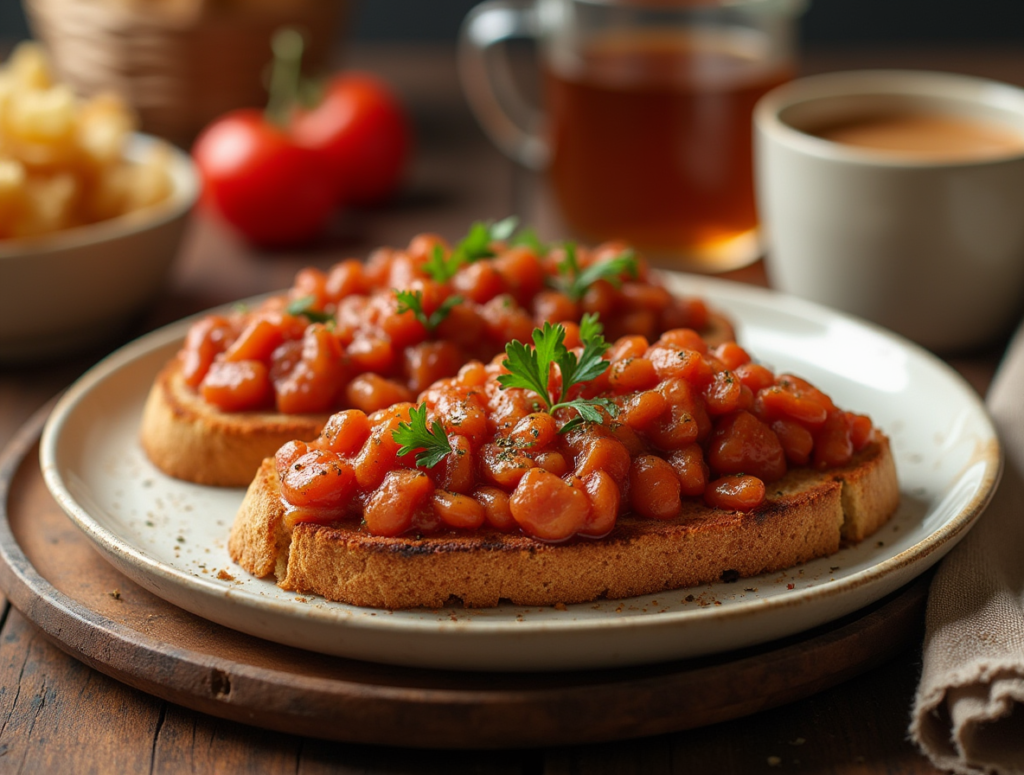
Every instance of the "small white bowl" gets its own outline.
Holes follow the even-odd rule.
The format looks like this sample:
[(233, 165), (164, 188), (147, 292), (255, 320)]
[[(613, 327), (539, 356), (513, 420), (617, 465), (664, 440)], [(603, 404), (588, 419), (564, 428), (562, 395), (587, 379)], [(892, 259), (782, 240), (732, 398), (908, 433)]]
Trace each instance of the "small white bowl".
[[(161, 203), (113, 219), (34, 238), (0, 240), (0, 361), (34, 360), (69, 353), (103, 341), (141, 312), (165, 287), (169, 271), (178, 252), (188, 218), (200, 191), (199, 177), (188, 154), (172, 146), (169, 169), (173, 186), (171, 195)], [(159, 139), (137, 133), (131, 139), (124, 154), (130, 161), (142, 158)]]

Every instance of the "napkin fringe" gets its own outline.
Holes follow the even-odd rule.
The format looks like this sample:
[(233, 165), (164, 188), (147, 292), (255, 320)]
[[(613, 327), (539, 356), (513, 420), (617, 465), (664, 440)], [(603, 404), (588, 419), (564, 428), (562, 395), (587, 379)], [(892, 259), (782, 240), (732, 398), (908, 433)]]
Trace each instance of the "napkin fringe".
[(912, 739), (918, 742), (919, 747), (937, 767), (966, 775), (989, 773), (1000, 775), (1018, 775), (1024, 771), (1024, 674), (1019, 665), (1003, 659), (1001, 664), (975, 663), (951, 674), (947, 685), (937, 686), (920, 696), (914, 708), (910, 731)]

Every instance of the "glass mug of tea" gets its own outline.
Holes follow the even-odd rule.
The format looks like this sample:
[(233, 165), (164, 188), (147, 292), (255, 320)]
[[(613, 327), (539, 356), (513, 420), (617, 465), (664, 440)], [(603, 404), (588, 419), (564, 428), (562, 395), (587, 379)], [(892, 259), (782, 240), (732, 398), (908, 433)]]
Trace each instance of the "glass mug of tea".
[[(761, 252), (753, 186), (751, 120), (754, 105), (763, 94), (794, 76), (797, 21), (806, 4), (801, 0), (491, 0), (473, 8), (462, 26), (458, 67), (468, 102), (484, 129), (505, 153), (528, 168), (546, 171), (564, 221), (583, 239), (625, 239), (657, 262), (692, 271), (723, 272), (755, 261)], [(530, 104), (517, 89), (502, 43), (517, 37), (536, 40), (543, 79), (543, 111)]]

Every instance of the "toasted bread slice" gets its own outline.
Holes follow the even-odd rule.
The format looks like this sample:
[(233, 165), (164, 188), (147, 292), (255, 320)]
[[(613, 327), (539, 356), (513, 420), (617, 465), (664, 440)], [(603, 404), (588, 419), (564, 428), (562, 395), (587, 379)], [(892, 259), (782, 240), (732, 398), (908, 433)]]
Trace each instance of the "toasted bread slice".
[(183, 380), (179, 361), (176, 357), (162, 369), (151, 388), (143, 412), (140, 433), (141, 444), (152, 462), (170, 476), (203, 485), (245, 487), (250, 483), (262, 460), (289, 440), (316, 438), (330, 415), (292, 415), (250, 412), (229, 413), (221, 411), (207, 402)]
[[(331, 414), (293, 415), (270, 412), (225, 412), (210, 404), (184, 382), (178, 357), (167, 363), (158, 375), (147, 398), (141, 424), (141, 443), (151, 462), (167, 475), (197, 484), (231, 487), (245, 487), (251, 482), (263, 459), (272, 456), (281, 445), (292, 439), (310, 440), (317, 436)], [(711, 346), (735, 339), (735, 331), (727, 317), (712, 311), (702, 335)]]
[(519, 605), (547, 605), (629, 597), (780, 570), (836, 552), (844, 539), (859, 540), (876, 530), (895, 512), (899, 499), (895, 468), (887, 438), (878, 436), (845, 467), (823, 471), (797, 468), (769, 486), (769, 498), (763, 506), (750, 513), (715, 510), (695, 501), (684, 500), (682, 514), (669, 522), (622, 516), (610, 536), (596, 540), (578, 539), (554, 546), (517, 534), (482, 532), (421, 538), (372, 536), (345, 524), (300, 523), (291, 531), (287, 530), (274, 460), (265, 460), (251, 484), (231, 530), (229, 548), (232, 557), (256, 577), (274, 575), (282, 588), (361, 606), (388, 608), (437, 607), (456, 597), (467, 607), (488, 607), (506, 600)]

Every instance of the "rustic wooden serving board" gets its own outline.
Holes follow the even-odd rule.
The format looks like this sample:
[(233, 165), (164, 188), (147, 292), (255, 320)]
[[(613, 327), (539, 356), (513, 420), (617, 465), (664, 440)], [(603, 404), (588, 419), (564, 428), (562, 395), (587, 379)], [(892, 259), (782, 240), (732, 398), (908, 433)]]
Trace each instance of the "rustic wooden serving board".
[(222, 627), (177, 608), (139, 587), (107, 563), (49, 495), (38, 465), (38, 439), (46, 415), (44, 411), (29, 421), (0, 458), (0, 585), (12, 603), (61, 649), (105, 674), (164, 699), (211, 715), (288, 733), (351, 742), (438, 748), (502, 748), (572, 744), (655, 735), (741, 717), (813, 694), (877, 665), (920, 640), (928, 575), (862, 611), (795, 637), (718, 656), (647, 666), (598, 671), (534, 674), (465, 673), (394, 667), (325, 656), (271, 643)]

